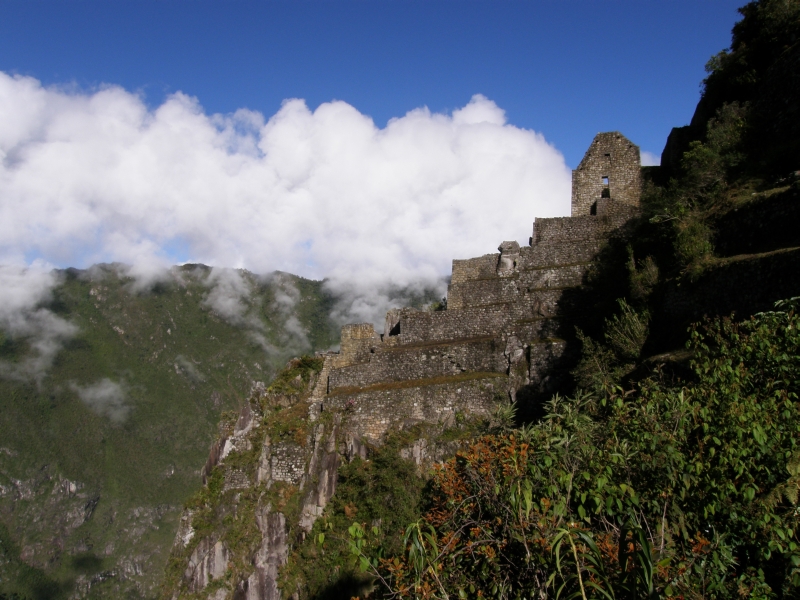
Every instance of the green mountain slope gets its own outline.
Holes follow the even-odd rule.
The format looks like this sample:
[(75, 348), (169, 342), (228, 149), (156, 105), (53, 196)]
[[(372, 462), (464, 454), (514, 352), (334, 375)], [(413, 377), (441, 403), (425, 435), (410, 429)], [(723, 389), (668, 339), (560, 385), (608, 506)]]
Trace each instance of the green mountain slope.
[(39, 378), (20, 377), (15, 370), (35, 355), (32, 340), (3, 334), (0, 355), (7, 377), (0, 379), (0, 592), (34, 598), (59, 598), (75, 593), (89, 597), (146, 597), (152, 594), (173, 539), (183, 501), (200, 486), (199, 474), (223, 411), (236, 409), (255, 381), (267, 381), (294, 354), (328, 348), (337, 342), (338, 331), (329, 317), (336, 300), (317, 282), (279, 273), (262, 279), (245, 272), (211, 270), (201, 266), (178, 267), (148, 290), (136, 292), (135, 283), (119, 266), (101, 266), (88, 271), (67, 270), (46, 309), (79, 328), (56, 355), (54, 365)]

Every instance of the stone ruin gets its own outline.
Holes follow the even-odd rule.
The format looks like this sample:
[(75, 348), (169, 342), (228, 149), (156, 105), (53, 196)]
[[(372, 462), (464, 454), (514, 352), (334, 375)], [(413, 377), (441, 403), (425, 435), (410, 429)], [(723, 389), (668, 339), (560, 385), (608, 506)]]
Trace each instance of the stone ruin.
[(558, 387), (555, 367), (569, 349), (564, 335), (573, 310), (570, 291), (582, 287), (584, 275), (606, 240), (617, 232), (638, 210), (641, 188), (640, 149), (618, 132), (598, 133), (573, 176), (571, 217), (535, 219), (529, 246), (521, 247), (515, 240), (501, 243), (497, 253), (465, 260), (454, 260), (446, 311), (395, 309), (388, 312), (383, 332), (376, 332), (370, 323), (343, 326), (340, 352), (326, 354), (324, 368), (313, 394), (312, 418), (324, 411), (349, 409), (348, 433), (375, 444), (390, 428), (409, 421), (448, 423), (460, 412), (487, 416), (501, 399), (514, 399), (519, 389), (543, 393)]

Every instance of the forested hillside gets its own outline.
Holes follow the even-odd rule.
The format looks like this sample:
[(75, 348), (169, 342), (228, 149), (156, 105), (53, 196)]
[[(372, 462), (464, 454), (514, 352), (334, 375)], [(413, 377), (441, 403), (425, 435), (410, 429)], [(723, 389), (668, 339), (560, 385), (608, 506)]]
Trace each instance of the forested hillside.
[(38, 308), (70, 325), (74, 334), (55, 344), (50, 367), (45, 361), (32, 371), (33, 360), (41, 357), (40, 338), (4, 332), (0, 345), (4, 377), (0, 380), (0, 592), (24, 598), (109, 597), (145, 598), (159, 581), (184, 500), (201, 485), (199, 473), (223, 411), (237, 410), (255, 381), (269, 381), (294, 353), (328, 348), (338, 342), (338, 332), (330, 319), (335, 299), (324, 291), (321, 283), (279, 273), (263, 278), (244, 272), (191, 265), (175, 269), (152, 284), (141, 288), (123, 265), (105, 265), (85, 271), (63, 271), (49, 301)]

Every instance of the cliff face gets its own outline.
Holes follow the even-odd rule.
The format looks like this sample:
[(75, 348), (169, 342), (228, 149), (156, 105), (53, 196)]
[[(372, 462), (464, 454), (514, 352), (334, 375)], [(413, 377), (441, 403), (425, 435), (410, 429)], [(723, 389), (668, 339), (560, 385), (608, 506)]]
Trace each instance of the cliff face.
[[(389, 434), (423, 425), (440, 432), (467, 418), (490, 418), (498, 406), (523, 397), (527, 399), (559, 390), (573, 355), (574, 316), (585, 309), (577, 299), (588, 269), (608, 238), (625, 235), (625, 224), (636, 214), (638, 198), (627, 181), (622, 202), (609, 193), (609, 174), (639, 169), (637, 148), (619, 134), (600, 134), (581, 165), (612, 160), (615, 144), (625, 145), (618, 159), (632, 164), (576, 175), (582, 211), (578, 216), (535, 220), (529, 247), (503, 241), (497, 253), (454, 262), (446, 311), (403, 309), (389, 311), (382, 334), (370, 324), (346, 325), (342, 330), (340, 352), (323, 354), (305, 368), (297, 361), (288, 365), (290, 394), (255, 386), (236, 423), (227, 426), (212, 450), (205, 468), (205, 493), (191, 502), (182, 519), (165, 588), (165, 597), (268, 599), (300, 597), (300, 591), (279, 589), (279, 568), (288, 560), (290, 544), (306, 537), (336, 491), (338, 469), (344, 462), (367, 457), (368, 449), (379, 446)], [(423, 468), (452, 454), (458, 446), (428, 434), (409, 440), (400, 453)]]

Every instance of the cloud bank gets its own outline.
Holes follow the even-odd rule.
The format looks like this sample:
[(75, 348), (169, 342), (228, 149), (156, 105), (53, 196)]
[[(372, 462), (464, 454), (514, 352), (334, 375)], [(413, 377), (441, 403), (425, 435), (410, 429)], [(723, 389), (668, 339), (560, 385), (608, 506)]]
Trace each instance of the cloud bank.
[[(229, 115), (207, 115), (196, 100), (178, 92), (151, 111), (136, 94), (111, 86), (89, 94), (44, 87), (35, 79), (0, 73), (0, 263), (27, 264), (38, 258), (59, 266), (86, 267), (94, 263), (116, 261), (134, 264), (142, 275), (174, 262), (196, 262), (266, 273), (275, 269), (364, 287), (438, 281), (450, 272), (450, 260), (493, 252), (500, 241), (511, 239), (527, 242), (533, 218), (569, 214), (570, 174), (561, 154), (538, 133), (507, 124), (503, 110), (480, 94), (450, 115), (416, 109), (378, 129), (370, 118), (344, 102), (332, 101), (311, 111), (301, 99), (287, 100), (271, 118), (245, 109)], [(240, 312), (235, 300), (227, 308), (232, 317)], [(221, 310), (222, 297), (208, 299)]]
[[(287, 351), (300, 353), (311, 348), (307, 335), (294, 311), (301, 294), (290, 278), (279, 272), (271, 273), (265, 276), (257, 276), (240, 270), (217, 267), (213, 267), (201, 281), (209, 290), (204, 297), (203, 304), (231, 324), (246, 329), (250, 338), (268, 354), (279, 354)], [(280, 348), (274, 347), (265, 336), (265, 325), (257, 314), (260, 309), (260, 301), (255, 293), (256, 287), (260, 282), (272, 284), (274, 296), (271, 309), (280, 319), (282, 328), (279, 334)]]

